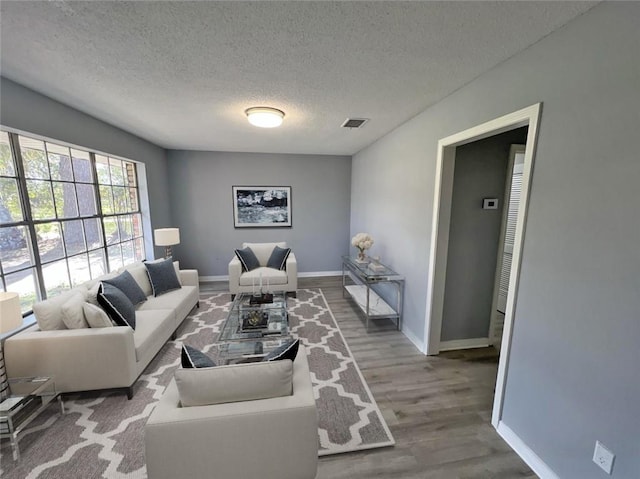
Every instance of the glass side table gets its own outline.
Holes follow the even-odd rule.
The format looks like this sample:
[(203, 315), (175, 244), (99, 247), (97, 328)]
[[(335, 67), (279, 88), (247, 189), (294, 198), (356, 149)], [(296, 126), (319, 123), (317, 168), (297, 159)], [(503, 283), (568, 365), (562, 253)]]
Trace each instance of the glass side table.
[(30, 377), (26, 378), (17, 378), (9, 379), (9, 396), (0, 402), (0, 437), (10, 437), (14, 460), (19, 460), (20, 456), (18, 441), (18, 435), (26, 428), (28, 424), (47, 408), (51, 402), (57, 399), (62, 414), (65, 414), (63, 401), (55, 388), (55, 384), (52, 378), (46, 377)]
[[(342, 277), (343, 297), (350, 296), (364, 314), (366, 321), (366, 328), (368, 332), (370, 319), (385, 318), (395, 320), (397, 329), (401, 330), (405, 278), (389, 267), (377, 261), (371, 260), (361, 261), (348, 256), (342, 256)], [(395, 289), (395, 304), (390, 304), (372, 288), (373, 286), (386, 284)]]

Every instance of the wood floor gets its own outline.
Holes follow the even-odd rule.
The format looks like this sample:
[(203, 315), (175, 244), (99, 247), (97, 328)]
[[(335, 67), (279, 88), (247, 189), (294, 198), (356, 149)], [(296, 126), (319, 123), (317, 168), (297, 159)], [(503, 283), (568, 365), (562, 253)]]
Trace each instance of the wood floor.
[[(372, 323), (369, 333), (365, 330), (364, 321), (351, 301), (343, 298), (340, 277), (299, 278), (299, 288), (321, 288), (353, 354), (396, 440), (395, 447), (320, 457), (317, 479), (401, 478), (406, 479), (483, 479), (532, 478), (537, 477), (497, 434), (490, 423), (491, 412), (497, 367), (497, 351), (490, 348), (444, 353), (437, 357), (424, 357), (403, 334), (396, 330), (391, 321), (381, 320)], [(208, 283), (200, 285), (202, 290), (227, 290), (227, 283)]]

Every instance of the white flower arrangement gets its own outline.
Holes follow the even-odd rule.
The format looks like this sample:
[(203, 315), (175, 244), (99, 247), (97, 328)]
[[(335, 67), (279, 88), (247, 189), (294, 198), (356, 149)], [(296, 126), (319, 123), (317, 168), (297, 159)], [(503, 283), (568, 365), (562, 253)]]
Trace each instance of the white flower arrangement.
[(364, 251), (370, 248), (375, 243), (371, 236), (367, 233), (357, 233), (351, 240), (351, 244), (359, 250), (359, 257), (364, 257)]

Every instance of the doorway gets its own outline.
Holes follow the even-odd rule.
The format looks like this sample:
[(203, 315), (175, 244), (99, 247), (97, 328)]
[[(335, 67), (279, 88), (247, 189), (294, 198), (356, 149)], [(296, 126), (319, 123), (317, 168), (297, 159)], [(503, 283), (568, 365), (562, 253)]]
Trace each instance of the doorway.
[[(511, 184), (509, 176), (510, 166), (509, 158), (512, 145), (526, 142), (528, 126), (515, 129), (456, 147), (448, 246), (441, 334), (439, 351), (443, 351), (487, 347), (492, 344), (493, 337), (492, 330), (499, 332), (502, 321), (496, 321), (496, 315), (492, 315), (496, 285), (496, 267), (501, 265), (499, 258), (502, 254), (503, 220), (508, 208)], [(510, 219), (516, 220), (514, 213)], [(498, 359), (496, 354), (495, 361), (497, 366)]]
[(512, 327), (516, 304), (522, 248), (524, 237), (531, 177), (542, 104), (538, 103), (528, 107), (442, 139), (438, 143), (431, 242), (428, 273), (430, 286), (427, 296), (425, 327), (426, 354), (435, 356), (440, 350), (450, 226), (456, 147), (522, 127), (528, 127), (528, 132), (523, 166), (521, 198), (518, 207), (512, 259), (505, 313), (504, 324), (493, 409), (492, 423), (497, 429), (501, 416), (505, 382), (508, 368)]

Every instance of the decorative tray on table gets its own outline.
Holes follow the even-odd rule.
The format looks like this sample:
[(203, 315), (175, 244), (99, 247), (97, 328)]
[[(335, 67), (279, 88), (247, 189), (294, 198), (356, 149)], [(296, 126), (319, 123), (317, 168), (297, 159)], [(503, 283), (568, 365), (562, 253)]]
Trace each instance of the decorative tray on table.
[(265, 311), (259, 310), (249, 310), (241, 313), (241, 327), (242, 331), (248, 331), (264, 329), (268, 328), (269, 317), (269, 313)]

